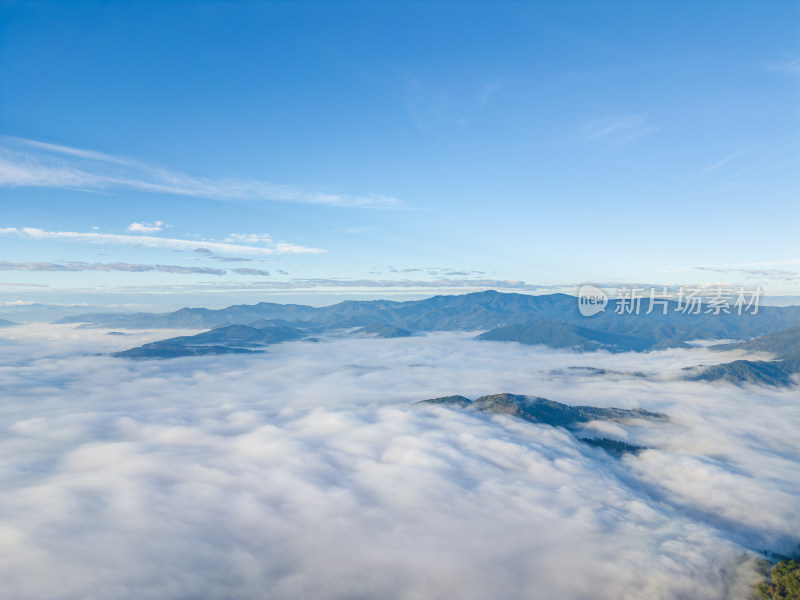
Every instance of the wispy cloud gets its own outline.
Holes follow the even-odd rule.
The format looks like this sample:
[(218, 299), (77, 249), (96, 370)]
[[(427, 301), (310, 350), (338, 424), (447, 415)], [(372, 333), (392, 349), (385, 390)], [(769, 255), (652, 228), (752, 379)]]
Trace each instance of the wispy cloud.
[(723, 273), (728, 273), (741, 275), (750, 278), (769, 279), (783, 281), (787, 281), (800, 280), (800, 273), (786, 270), (772, 269), (740, 268), (721, 266), (696, 266), (695, 269), (699, 270)]
[(345, 230), (345, 233), (350, 234), (358, 234), (377, 229), (372, 225), (368, 225), (366, 226), (355, 227)]
[(750, 152), (756, 148), (747, 148), (730, 154), (722, 159), (709, 166), (702, 171), (708, 173), (712, 172), (718, 169), (728, 163)]
[(298, 287), (361, 288), (421, 288), (475, 290), (493, 289), (504, 290), (531, 291), (540, 291), (549, 289), (553, 286), (530, 284), (520, 280), (482, 279), (454, 279), (444, 278), (429, 280), (413, 280), (407, 279), (395, 280), (350, 279), (319, 278), (315, 279), (299, 279), (288, 282), (274, 282), (278, 285), (287, 284)]
[(461, 277), (485, 275), (486, 271), (476, 270), (457, 269), (446, 267), (416, 267), (396, 268), (389, 265), (388, 272), (393, 273), (406, 273), (423, 272), (433, 277)]
[[(791, 265), (800, 265), (800, 258), (788, 258), (778, 260), (751, 262), (746, 262), (715, 265), (702, 265), (703, 267), (722, 268), (728, 269), (731, 268), (752, 268), (771, 267)], [(696, 266), (692, 266), (690, 267), (681, 267), (680, 270), (699, 268)]]
[(451, 129), (454, 126), (458, 127), (463, 126), (465, 119), (463, 113), (463, 107), (458, 94), (454, 92), (452, 86), (440, 82), (432, 83), (423, 82), (417, 78), (413, 78), (407, 83), (406, 98), (406, 107), (411, 120), (419, 131), (428, 134), (434, 134)]
[(53, 153), (67, 155), (85, 159), (129, 166), (137, 165), (137, 161), (128, 158), (115, 156), (101, 152), (79, 149), (66, 146), (48, 143), (40, 141), (21, 138), (15, 138), (8, 136), (4, 136), (5, 142), (17, 142), (28, 146)]
[(658, 131), (658, 127), (650, 123), (646, 114), (640, 113), (631, 115), (617, 116), (608, 116), (597, 120), (588, 126), (586, 136), (589, 141), (604, 140), (610, 141), (615, 145), (623, 145), (634, 141), (645, 135)]
[[(356, 293), (461, 293), (492, 290), (525, 293), (552, 292), (577, 289), (577, 285), (564, 286), (532, 284), (517, 280), (483, 279), (452, 279), (446, 278), (421, 280), (397, 279), (296, 278), (291, 279), (251, 282), (253, 283), (227, 281), (222, 283), (175, 285), (169, 287), (171, 291), (204, 293), (209, 292), (294, 292), (306, 294), (329, 293), (334, 292), (338, 294)], [(155, 285), (135, 287), (137, 292), (160, 292), (166, 288)], [(121, 287), (114, 290), (124, 293), (129, 293), (134, 290), (129, 287)], [(111, 292), (111, 288), (104, 288), (104, 291)], [(282, 275), (286, 272), (276, 271)]]
[(75, 262), (60, 263), (42, 262), (23, 262), (19, 263), (0, 261), (0, 271), (23, 271), (76, 272), (86, 271), (127, 272), (162, 272), (174, 274), (195, 274), (224, 275), (227, 270), (205, 267), (190, 267), (171, 265), (156, 265), (123, 263), (97, 263)]
[(243, 275), (266, 276), (270, 276), (270, 272), (265, 270), (253, 268), (236, 268), (231, 270), (234, 271), (232, 272)]
[(85, 190), (133, 189), (147, 192), (172, 194), (221, 200), (279, 201), (336, 206), (365, 207), (396, 207), (402, 204), (400, 200), (391, 196), (379, 194), (352, 195), (320, 192), (293, 186), (276, 184), (254, 179), (222, 178), (200, 178), (163, 167), (150, 165), (136, 160), (93, 151), (19, 138), (0, 137), (0, 187), (43, 187)]
[(46, 288), (50, 287), (49, 284), (31, 283), (7, 282), (0, 282), (0, 287), (21, 287), (25, 288), (29, 287), (40, 288)]
[(228, 235), (224, 241), (227, 242), (237, 243), (256, 244), (266, 243), (268, 244), (272, 243), (272, 239), (269, 234), (261, 233), (252, 233), (248, 234), (238, 233), (233, 233)]
[(772, 62), (767, 64), (767, 68), (770, 70), (786, 72), (796, 74), (800, 74), (800, 58), (794, 58), (796, 59), (791, 59)]
[(209, 258), (223, 262), (250, 262), (254, 259), (242, 257), (233, 257), (220, 255), (216, 254), (207, 248), (195, 248), (194, 252), (201, 254)]
[(498, 91), (502, 89), (501, 80), (495, 79), (484, 85), (480, 89), (477, 98), (478, 105), (482, 107), (486, 105)]
[(128, 231), (136, 233), (153, 233), (162, 231), (164, 227), (170, 227), (170, 226), (161, 221), (156, 221), (153, 223), (141, 223), (135, 222), (130, 224), (127, 229)]
[(262, 243), (269, 244), (260, 246), (210, 241), (202, 241), (141, 235), (132, 235), (91, 232), (47, 231), (36, 228), (0, 228), (0, 235), (10, 235), (39, 240), (55, 240), (69, 242), (127, 245), (144, 247), (194, 251), (198, 249), (204, 249), (214, 252), (241, 254), (268, 255), (279, 254), (304, 254), (325, 252), (321, 249), (307, 247), (281, 242), (274, 242), (270, 239), (263, 239)]
[(207, 267), (201, 267), (153, 264), (115, 263), (90, 263), (75, 261), (62, 263), (44, 262), (14, 262), (0, 261), (0, 271), (61, 272), (101, 271), (110, 272), (161, 272), (175, 274), (187, 274), (224, 275), (228, 273), (266, 277), (270, 276), (270, 272), (265, 270), (252, 268), (237, 268), (229, 270)]

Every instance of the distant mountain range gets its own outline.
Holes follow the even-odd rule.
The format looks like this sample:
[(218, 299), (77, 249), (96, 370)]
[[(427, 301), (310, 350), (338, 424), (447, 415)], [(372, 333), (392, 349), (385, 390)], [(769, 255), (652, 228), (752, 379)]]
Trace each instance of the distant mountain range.
[(259, 319), (280, 320), (297, 328), (320, 327), (327, 329), (367, 326), (378, 323), (415, 331), (484, 331), (510, 326), (523, 326), (534, 321), (544, 321), (576, 325), (594, 331), (654, 340), (705, 338), (730, 338), (743, 339), (766, 333), (774, 333), (800, 324), (800, 306), (782, 307), (760, 307), (758, 314), (702, 314), (692, 315), (677, 313), (673, 302), (665, 315), (659, 308), (645, 315), (648, 300), (643, 301), (641, 314), (615, 314), (616, 300), (610, 300), (605, 312), (588, 318), (580, 314), (576, 297), (563, 294), (532, 295), (486, 291), (462, 295), (439, 296), (417, 301), (398, 302), (382, 300), (368, 301), (347, 301), (330, 306), (318, 308), (304, 305), (265, 303), (232, 306), (224, 309), (186, 308), (167, 313), (91, 313), (61, 318), (57, 323), (81, 323), (114, 329), (187, 328), (209, 329), (234, 324), (251, 324)]
[(37, 303), (13, 303), (5, 305), (0, 305), (0, 319), (7, 320), (17, 323), (49, 322), (69, 316), (79, 315), (98, 307), (86, 305), (79, 306), (73, 305), (53, 305)]
[(715, 350), (726, 351), (739, 349), (754, 352), (772, 353), (776, 360), (740, 360), (699, 368), (690, 369), (689, 379), (697, 380), (716, 381), (720, 380), (735, 383), (758, 383), (772, 385), (789, 385), (793, 383), (793, 376), (800, 372), (800, 327), (794, 327), (780, 332), (761, 336), (743, 342), (713, 346)]
[(19, 323), (3, 319), (0, 319), (0, 328), (12, 327), (15, 326), (19, 325)]
[(317, 308), (303, 305), (264, 303), (232, 306), (224, 309), (185, 308), (169, 313), (92, 313), (62, 318), (56, 323), (83, 323), (101, 327), (141, 329), (158, 328), (211, 328), (234, 324), (249, 324), (260, 319), (280, 319), (299, 327), (323, 327), (327, 329), (369, 326), (377, 323), (417, 331), (460, 330), (484, 330), (520, 322), (535, 316), (550, 319), (558, 319), (571, 313), (574, 319), (580, 319), (575, 298), (562, 294), (543, 296), (531, 296), (520, 294), (506, 294), (491, 291), (464, 295), (438, 296), (418, 301), (399, 302), (382, 300), (370, 301), (347, 301), (327, 307)]
[(665, 315), (660, 307), (647, 315), (648, 300), (644, 300), (639, 314), (616, 314), (616, 300), (610, 300), (605, 312), (588, 318), (580, 314), (576, 297), (563, 294), (537, 296), (488, 291), (454, 296), (439, 296), (417, 301), (350, 301), (319, 308), (304, 305), (265, 303), (232, 306), (224, 309), (184, 308), (170, 313), (92, 313), (62, 318), (56, 323), (79, 323), (85, 326), (118, 329), (164, 328), (194, 328), (211, 330), (194, 336), (184, 336), (156, 342), (115, 354), (121, 357), (166, 357), (251, 351), (265, 345), (304, 338), (327, 331), (349, 328), (356, 334), (377, 337), (407, 337), (418, 331), (424, 332), (449, 330), (482, 331), (478, 340), (512, 342), (583, 351), (605, 350), (613, 352), (644, 351), (687, 346), (686, 342), (695, 339), (754, 339), (734, 344), (720, 345), (718, 349), (772, 352), (781, 362), (742, 361), (695, 369), (686, 377), (694, 379), (759, 382), (774, 384), (790, 383), (798, 369), (794, 359), (800, 359), (800, 306), (760, 308), (757, 314), (707, 314), (704, 306), (699, 314), (681, 314), (671, 302)]
[[(598, 420), (611, 420), (624, 423), (637, 419), (659, 420), (664, 421), (668, 420), (666, 415), (639, 409), (602, 408), (590, 406), (571, 406), (543, 398), (506, 393), (484, 396), (472, 401), (463, 396), (449, 396), (420, 401), (416, 404), (428, 404), (467, 409), (484, 413), (496, 413), (507, 414), (534, 423), (566, 428), (571, 431), (578, 429), (580, 424)], [(629, 452), (640, 452), (644, 447), (606, 438), (589, 438), (577, 437), (579, 441), (604, 449), (617, 456)]]

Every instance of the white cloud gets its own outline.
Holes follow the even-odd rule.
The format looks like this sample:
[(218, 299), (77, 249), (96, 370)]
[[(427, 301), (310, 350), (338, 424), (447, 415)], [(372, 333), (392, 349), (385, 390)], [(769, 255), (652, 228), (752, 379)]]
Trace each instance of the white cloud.
[(165, 226), (170, 228), (170, 226), (161, 221), (156, 221), (153, 223), (143, 223), (135, 222), (130, 224), (127, 229), (128, 231), (138, 233), (152, 233), (162, 231)]
[[(142, 293), (185, 292), (198, 293), (231, 292), (264, 293), (289, 292), (307, 294), (344, 294), (383, 293), (400, 294), (463, 293), (490, 289), (520, 293), (552, 291), (562, 286), (542, 286), (514, 280), (473, 279), (397, 280), (306, 278), (296, 278), (287, 280), (260, 281), (253, 283), (242, 283), (196, 284), (161, 286), (156, 285), (138, 286), (135, 291)], [(118, 292), (128, 294), (135, 290), (129, 287), (123, 288), (104, 288), (105, 292), (111, 293)], [(571, 286), (565, 290), (573, 293), (577, 286)]]
[[(744, 556), (753, 547), (788, 553), (800, 536), (797, 430), (800, 410), (793, 391), (748, 389), (668, 380), (668, 374), (714, 356), (710, 350), (672, 350), (643, 355), (573, 354), (507, 344), (474, 342), (467, 335), (450, 333), (398, 340), (323, 339), (319, 344), (287, 343), (258, 356), (137, 362), (85, 355), (124, 348), (151, 339), (139, 331), (129, 338), (67, 327), (26, 326), (0, 332), (0, 385), (5, 391), (0, 413), (0, 470), (4, 483), (0, 506), (0, 575), (7, 596), (54, 600), (78, 597), (151, 598), (431, 598), (454, 599), (579, 598), (720, 600), (745, 597), (754, 574)], [(455, 392), (473, 396), (502, 391), (536, 394), (574, 404), (638, 406), (671, 414), (673, 422), (624, 428), (633, 443), (646, 443), (656, 448), (619, 462), (578, 444), (568, 432), (509, 419), (413, 405), (416, 400)], [(575, 364), (654, 374), (656, 378), (578, 376), (566, 368)]]
[(734, 263), (727, 265), (711, 265), (720, 268), (754, 267), (768, 267), (772, 266), (795, 265), (800, 264), (800, 258), (786, 258), (788, 259), (783, 259), (771, 261), (751, 262), (745, 263)]
[(232, 272), (243, 275), (266, 276), (270, 276), (270, 272), (262, 269), (250, 268), (233, 268)]
[(268, 246), (255, 246), (209, 241), (201, 241), (140, 235), (109, 234), (105, 233), (89, 232), (47, 231), (36, 228), (0, 228), (0, 235), (11, 235), (40, 240), (56, 240), (70, 242), (127, 245), (144, 247), (194, 251), (199, 248), (206, 249), (212, 251), (239, 254), (299, 254), (320, 253), (324, 250), (285, 243), (272, 243)]
[(731, 154), (711, 165), (704, 170), (705, 173), (711, 172), (721, 167), (731, 161), (747, 153), (749, 150), (741, 150)]
[(86, 190), (133, 189), (147, 192), (172, 194), (221, 200), (267, 200), (338, 206), (367, 207), (396, 207), (403, 204), (398, 198), (379, 194), (352, 195), (321, 192), (288, 185), (281, 185), (253, 179), (221, 178), (202, 178), (161, 167), (149, 165), (133, 159), (26, 139), (2, 137), (0, 149), (0, 186), (15, 187), (47, 187)]
[(695, 269), (700, 270), (725, 273), (731, 273), (741, 275), (747, 278), (764, 279), (783, 281), (789, 281), (800, 280), (800, 273), (793, 271), (774, 269), (739, 268), (728, 266), (696, 266)]
[(259, 234), (251, 233), (253, 234), (232, 233), (227, 237), (225, 241), (228, 242), (252, 244), (268, 243), (272, 243), (272, 237), (268, 234)]

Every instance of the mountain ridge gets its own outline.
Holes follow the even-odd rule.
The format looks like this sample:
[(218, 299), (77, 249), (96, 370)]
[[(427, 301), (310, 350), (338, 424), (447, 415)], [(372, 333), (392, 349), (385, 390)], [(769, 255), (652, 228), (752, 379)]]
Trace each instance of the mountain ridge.
[(720, 351), (743, 350), (750, 352), (761, 352), (773, 354), (775, 360), (740, 360), (708, 366), (701, 369), (691, 369), (686, 379), (708, 381), (725, 381), (736, 384), (749, 383), (760, 383), (776, 386), (788, 386), (794, 384), (794, 375), (800, 373), (800, 327), (795, 327), (775, 333), (759, 336), (742, 342), (712, 346), (711, 349)]
[(184, 308), (168, 313), (90, 313), (58, 319), (59, 324), (78, 324), (116, 329), (184, 328), (208, 329), (235, 324), (248, 325), (259, 320), (279, 320), (291, 326), (329, 329), (359, 327), (381, 324), (413, 331), (488, 331), (503, 327), (522, 326), (533, 321), (545, 321), (589, 329), (594, 332), (628, 336), (650, 340), (655, 344), (665, 340), (710, 339), (743, 339), (766, 333), (774, 333), (792, 327), (800, 326), (800, 307), (761, 307), (758, 314), (687, 315), (676, 312), (674, 303), (669, 304), (667, 315), (658, 310), (647, 314), (630, 315), (615, 313), (616, 300), (610, 300), (605, 312), (587, 318), (580, 314), (576, 297), (563, 294), (534, 295), (489, 291), (458, 295), (441, 295), (421, 300), (407, 301), (374, 300), (366, 301), (346, 301), (325, 307), (315, 307), (293, 304), (260, 303), (252, 305), (235, 305), (222, 309)]

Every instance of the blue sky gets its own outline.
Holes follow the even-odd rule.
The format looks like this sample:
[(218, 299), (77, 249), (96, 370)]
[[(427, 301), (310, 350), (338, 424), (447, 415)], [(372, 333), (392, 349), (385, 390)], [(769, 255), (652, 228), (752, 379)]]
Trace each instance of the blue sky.
[(413, 297), (491, 288), (526, 292), (571, 291), (581, 282), (762, 285), (767, 295), (800, 295), (800, 113), (800, 2), (588, 2), (468, 3), (446, 2), (70, 2), (2, 2), (0, 16), (0, 302), (32, 301), (150, 306), (220, 305), (267, 300), (324, 303), (338, 298)]

